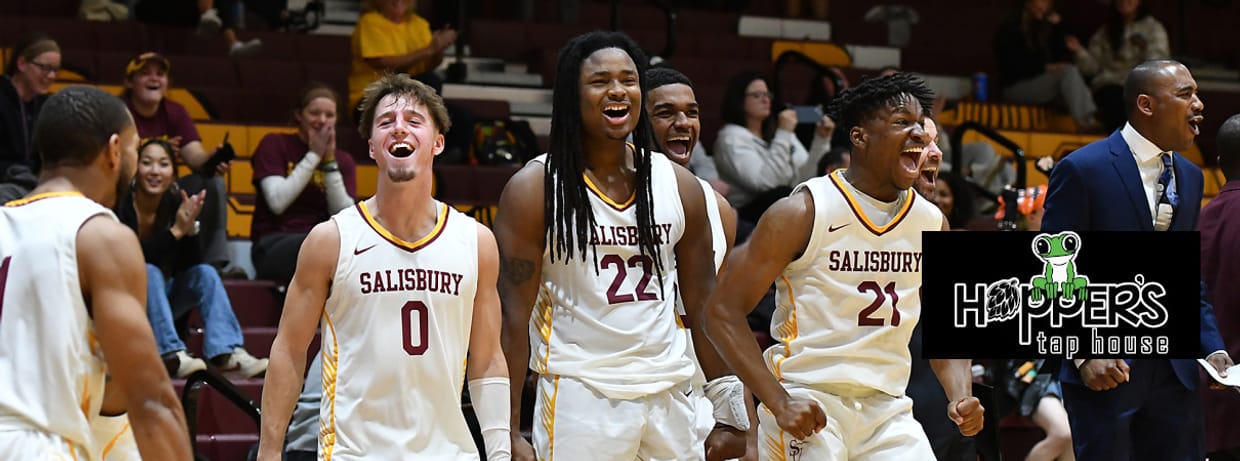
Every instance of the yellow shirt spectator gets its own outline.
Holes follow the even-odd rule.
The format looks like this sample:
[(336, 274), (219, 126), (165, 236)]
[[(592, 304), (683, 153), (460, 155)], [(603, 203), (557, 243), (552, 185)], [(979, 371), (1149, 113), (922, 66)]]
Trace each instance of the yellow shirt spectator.
[[(396, 23), (375, 10), (362, 14), (352, 35), (352, 64), (349, 79), (349, 103), (351, 108), (356, 107), (360, 101), (364, 88), (379, 77), (380, 71), (366, 62), (366, 59), (406, 55), (433, 45), (433, 35), (428, 22), (423, 17), (410, 13), (403, 22)], [(416, 75), (430, 70), (431, 61), (423, 61), (415, 64), (406, 69), (395, 69), (395, 71)]]

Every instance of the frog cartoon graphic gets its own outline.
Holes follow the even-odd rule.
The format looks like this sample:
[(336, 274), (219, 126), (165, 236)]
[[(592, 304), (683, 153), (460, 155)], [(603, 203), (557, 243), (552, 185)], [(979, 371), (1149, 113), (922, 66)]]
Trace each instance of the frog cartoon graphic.
[(1089, 279), (1077, 273), (1074, 260), (1081, 245), (1080, 237), (1075, 232), (1065, 231), (1054, 235), (1040, 234), (1034, 240), (1032, 246), (1034, 254), (1045, 263), (1043, 274), (1032, 278), (1029, 283), (1033, 288), (1031, 295), (1032, 301), (1040, 301), (1044, 296), (1048, 299), (1060, 297), (1064, 300), (1085, 299), (1088, 292)]

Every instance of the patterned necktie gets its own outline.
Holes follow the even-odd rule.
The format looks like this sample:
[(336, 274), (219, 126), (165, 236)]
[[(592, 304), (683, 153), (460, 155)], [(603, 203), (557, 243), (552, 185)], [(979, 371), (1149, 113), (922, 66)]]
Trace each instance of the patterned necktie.
[(1171, 161), (1171, 155), (1165, 152), (1160, 155), (1163, 168), (1159, 178), (1159, 188), (1160, 196), (1159, 203), (1166, 203), (1170, 205), (1173, 210), (1178, 207), (1179, 199), (1176, 189)]
[(1158, 180), (1157, 191), (1158, 201), (1154, 218), (1154, 228), (1158, 231), (1165, 231), (1170, 229), (1179, 199), (1176, 190), (1171, 161), (1171, 155), (1163, 152), (1160, 156), (1163, 168)]

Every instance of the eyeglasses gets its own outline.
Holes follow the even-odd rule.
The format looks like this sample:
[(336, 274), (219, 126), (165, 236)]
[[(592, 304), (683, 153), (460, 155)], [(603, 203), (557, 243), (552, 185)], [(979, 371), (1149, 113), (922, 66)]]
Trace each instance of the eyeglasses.
[(773, 93), (769, 92), (749, 92), (745, 94), (748, 97), (756, 99), (766, 98), (767, 99), (773, 99)]
[(60, 71), (60, 67), (50, 65), (41, 63), (33, 61), (28, 62), (41, 70), (45, 74), (52, 74), (56, 73)]

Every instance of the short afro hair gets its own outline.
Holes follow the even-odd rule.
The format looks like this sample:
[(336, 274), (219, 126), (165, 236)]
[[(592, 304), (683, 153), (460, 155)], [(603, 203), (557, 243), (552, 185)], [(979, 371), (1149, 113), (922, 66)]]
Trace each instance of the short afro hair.
[(847, 131), (859, 125), (869, 118), (874, 116), (877, 110), (886, 105), (896, 102), (906, 95), (911, 96), (922, 106), (923, 113), (929, 114), (933, 105), (934, 93), (925, 84), (923, 80), (909, 73), (898, 73), (893, 75), (874, 77), (866, 80), (857, 86), (846, 89), (830, 104), (827, 113), (835, 122), (837, 126)]
[(112, 94), (94, 87), (74, 84), (53, 94), (44, 104), (34, 125), (33, 133), (34, 149), (40, 157), (43, 168), (56, 167), (84, 167), (92, 163), (104, 151), (113, 135), (118, 135), (124, 130), (134, 126), (134, 122), (124, 102)]
[(652, 67), (646, 71), (644, 78), (646, 81), (648, 91), (667, 85), (676, 84), (683, 84), (691, 88), (693, 87), (692, 81), (682, 73), (670, 67)]

